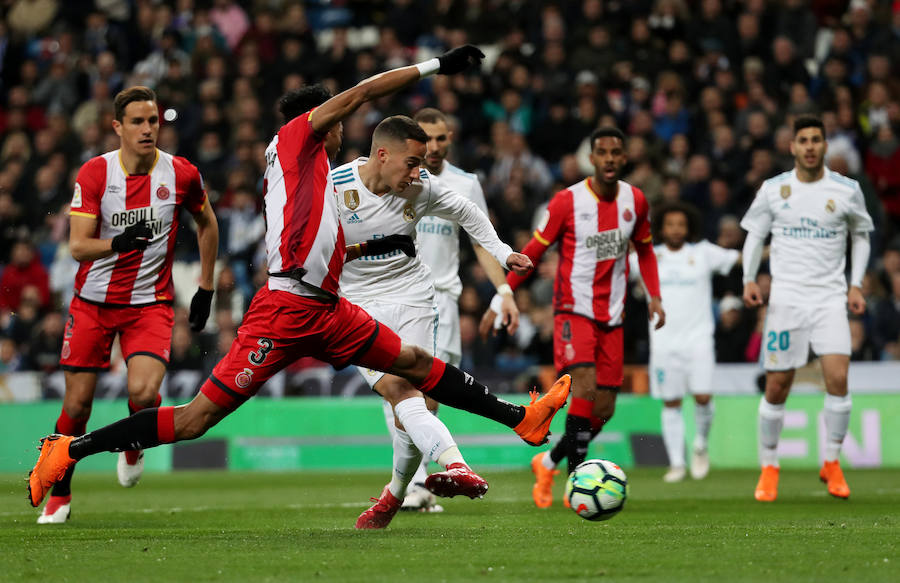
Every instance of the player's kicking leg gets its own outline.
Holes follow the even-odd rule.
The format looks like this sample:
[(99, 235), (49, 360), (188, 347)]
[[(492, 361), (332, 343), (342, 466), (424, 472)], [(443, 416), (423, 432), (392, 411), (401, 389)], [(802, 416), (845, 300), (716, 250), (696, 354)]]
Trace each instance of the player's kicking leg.
[[(434, 512), (443, 512), (443, 507), (437, 503), (435, 495), (425, 488), (425, 482), (428, 476), (427, 467), (431, 459), (423, 455), (422, 460), (415, 472), (406, 490), (406, 494), (401, 505), (401, 511)], [(393, 443), (397, 429), (393, 407), (387, 400), (383, 400), (382, 404), (386, 424)], [(431, 413), (436, 415), (436, 411), (432, 408), (437, 404), (432, 400), (426, 399), (426, 406)]]
[(217, 405), (201, 392), (190, 403), (177, 407), (148, 408), (128, 417), (79, 437), (54, 434), (41, 439), (39, 459), (30, 473), (27, 488), (29, 502), (36, 508), (50, 490), (76, 462), (88, 456), (103, 452), (120, 452), (132, 449), (147, 449), (158, 445), (197, 438), (229, 414), (230, 410)]

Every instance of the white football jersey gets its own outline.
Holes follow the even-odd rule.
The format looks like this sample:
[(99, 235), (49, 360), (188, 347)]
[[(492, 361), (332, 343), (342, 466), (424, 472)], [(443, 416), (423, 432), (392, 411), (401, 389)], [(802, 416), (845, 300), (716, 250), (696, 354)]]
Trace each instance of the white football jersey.
[(845, 262), (848, 233), (871, 232), (874, 227), (866, 208), (863, 195), (857, 182), (826, 168), (822, 179), (812, 183), (800, 182), (794, 169), (764, 181), (741, 223), (742, 228), (763, 238), (771, 232), (770, 265), (772, 280), (770, 303), (782, 303), (800, 305), (845, 302), (847, 289), (845, 274)]
[[(714, 274), (727, 275), (740, 258), (739, 251), (722, 248), (706, 241), (695, 243), (686, 243), (679, 249), (674, 251), (663, 245), (654, 246), (658, 266), (662, 301), (666, 314), (666, 324), (656, 331), (652, 322), (650, 328), (651, 353), (677, 351), (683, 348), (689, 351), (702, 343), (711, 344), (715, 326), (713, 317), (711, 280)], [(633, 252), (630, 257), (633, 271), (637, 272), (637, 256)]]
[[(435, 216), (457, 222), (481, 245), (504, 265), (513, 250), (500, 240), (488, 218), (474, 203), (449, 189), (438, 179), (421, 170), (419, 179), (401, 193), (389, 193), (379, 196), (368, 190), (359, 176), (358, 169), (368, 158), (359, 158), (333, 170), (331, 175), (336, 191), (341, 223), (347, 245), (392, 234), (404, 234), (416, 239), (416, 226), (424, 216)], [(420, 255), (410, 258), (398, 250), (388, 254), (363, 258), (345, 263), (340, 280), (341, 293), (350, 300), (356, 302), (374, 299), (416, 306), (432, 306), (434, 290), (430, 268), (422, 262)]]
[[(459, 224), (455, 221), (450, 221), (434, 216), (427, 216), (422, 218), (417, 227), (418, 250), (422, 260), (431, 270), (435, 288), (445, 292), (458, 299), (462, 289), (462, 283), (459, 276)], [(471, 200), (487, 217), (488, 213), (482, 188), (476, 175), (462, 170), (445, 161), (440, 175), (428, 174), (437, 177), (449, 189)]]

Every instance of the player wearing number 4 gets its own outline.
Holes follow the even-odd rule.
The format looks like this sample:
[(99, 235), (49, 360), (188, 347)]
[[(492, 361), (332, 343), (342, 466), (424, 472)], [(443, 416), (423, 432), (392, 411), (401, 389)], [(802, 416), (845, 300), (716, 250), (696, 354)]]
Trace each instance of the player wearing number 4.
[[(763, 344), (763, 355), (766, 372), (765, 394), (759, 405), (759, 453), (762, 472), (754, 493), (758, 501), (776, 500), (779, 471), (777, 447), (785, 413), (784, 409), (796, 368), (806, 364), (810, 347), (821, 358), (826, 390), (824, 410), (827, 443), (824, 462), (819, 474), (830, 495), (848, 499), (850, 492), (838, 461), (841, 446), (848, 428), (851, 408), (847, 377), (851, 350), (847, 308), (854, 314), (862, 314), (867, 305), (860, 289), (870, 252), (868, 233), (873, 230), (873, 223), (866, 210), (862, 193), (857, 182), (825, 168), (824, 157), (827, 147), (822, 120), (811, 116), (801, 116), (795, 120), (791, 152), (795, 159), (795, 168), (764, 182), (740, 225), (748, 232), (743, 251), (744, 283), (743, 300), (748, 307), (762, 306), (763, 298), (756, 280), (765, 237), (771, 232), (770, 265), (772, 280)], [(844, 277), (847, 234), (852, 238), (850, 290)]]
[[(177, 407), (147, 408), (127, 418), (77, 438), (55, 434), (41, 440), (40, 455), (28, 479), (28, 500), (37, 507), (48, 492), (79, 459), (101, 452), (141, 449), (199, 437), (253, 396), (269, 378), (302, 356), (313, 356), (339, 367), (355, 364), (401, 376), (437, 401), (489, 418), (512, 428), (527, 444), (545, 443), (551, 419), (567, 400), (570, 383), (568, 375), (561, 378), (547, 394), (524, 407), (503, 401), (470, 376), (416, 346), (403, 343), (397, 334), (339, 295), (338, 282), (345, 260), (367, 255), (384, 255), (399, 250), (411, 256), (414, 252), (408, 237), (380, 238), (345, 247), (329, 164), (342, 144), (342, 121), (365, 103), (400, 90), (429, 74), (455, 74), (480, 63), (484, 55), (476, 47), (465, 45), (419, 65), (399, 68), (369, 78), (333, 98), (322, 86), (304, 87), (283, 97), (279, 105), (286, 122), (266, 149), (266, 243), (269, 280), (255, 295), (227, 355), (218, 363), (191, 403)], [(358, 528), (384, 527), (401, 504), (386, 487), (376, 505), (356, 523)]]
[[(666, 306), (667, 320), (665, 327), (658, 329), (650, 325), (650, 379), (652, 396), (664, 401), (661, 417), (663, 440), (671, 465), (663, 478), (666, 482), (679, 482), (686, 476), (685, 428), (681, 405), (683, 397), (689, 392), (694, 396), (695, 437), (693, 443), (690, 469), (693, 479), (704, 479), (709, 471), (708, 438), (713, 416), (713, 404), (711, 400), (711, 382), (715, 359), (714, 352), (711, 278), (715, 273), (727, 274), (739, 260), (739, 252), (722, 248), (706, 241), (692, 242), (697, 231), (698, 218), (694, 209), (686, 204), (672, 203), (657, 210), (653, 223), (657, 239), (663, 242), (654, 247), (659, 270), (660, 290)], [(633, 271), (638, 267), (636, 253), (630, 256)]]
[[(552, 484), (557, 465), (567, 457), (569, 474), (586, 458), (589, 444), (613, 415), (618, 391), (623, 381), (623, 324), (628, 265), (629, 242), (633, 242), (637, 251), (640, 270), (649, 292), (649, 313), (658, 328), (665, 324), (665, 316), (660, 297), (657, 267), (651, 239), (648, 201), (639, 189), (618, 179), (626, 161), (624, 134), (615, 127), (595, 129), (590, 138), (594, 175), (555, 194), (540, 225), (522, 252), (536, 263), (549, 246), (558, 241), (560, 258), (554, 288), (554, 363), (558, 371), (571, 373), (573, 398), (566, 417), (565, 434), (549, 452), (543, 452), (533, 457), (531, 466), (536, 478), (532, 493), (537, 507), (549, 507), (552, 503)], [(485, 335), (497, 313), (489, 308), (482, 319), (480, 329)], [(525, 280), (522, 276), (509, 272), (507, 282), (514, 289)]]

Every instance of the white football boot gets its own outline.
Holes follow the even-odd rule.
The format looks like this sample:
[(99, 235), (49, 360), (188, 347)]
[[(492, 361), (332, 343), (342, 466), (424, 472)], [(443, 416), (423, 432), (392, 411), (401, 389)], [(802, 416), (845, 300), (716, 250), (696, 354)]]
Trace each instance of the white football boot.
[(417, 483), (409, 486), (401, 507), (401, 511), (436, 512), (443, 512), (443, 507), (436, 503), (436, 499), (435, 495), (425, 488), (422, 484)]
[(704, 479), (708, 474), (710, 466), (709, 459), (708, 449), (702, 449), (694, 448), (691, 459), (690, 472), (693, 479), (698, 480)]
[(684, 480), (686, 473), (686, 469), (683, 467), (675, 466), (670, 468), (663, 477), (663, 481), (667, 483), (675, 483)]
[[(142, 475), (144, 467), (144, 452), (140, 450), (129, 452), (119, 452), (117, 464), (117, 475), (120, 485), (124, 487), (132, 487), (137, 484)], [(135, 463), (129, 463), (129, 458), (133, 459)]]
[(37, 520), (37, 524), (60, 524), (64, 523), (69, 519), (71, 512), (71, 495), (65, 496), (51, 496), (49, 498)]

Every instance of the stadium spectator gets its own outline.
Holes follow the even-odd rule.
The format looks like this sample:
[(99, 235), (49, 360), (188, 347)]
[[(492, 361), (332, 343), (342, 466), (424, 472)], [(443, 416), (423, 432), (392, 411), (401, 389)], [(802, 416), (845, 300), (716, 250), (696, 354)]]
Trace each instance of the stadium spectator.
[(40, 308), (50, 307), (49, 279), (47, 272), (41, 263), (34, 247), (29, 241), (16, 241), (11, 250), (9, 263), (0, 274), (0, 311), (10, 311), (14, 312), (19, 309), (22, 296), (28, 286), (36, 287), (38, 304)]

